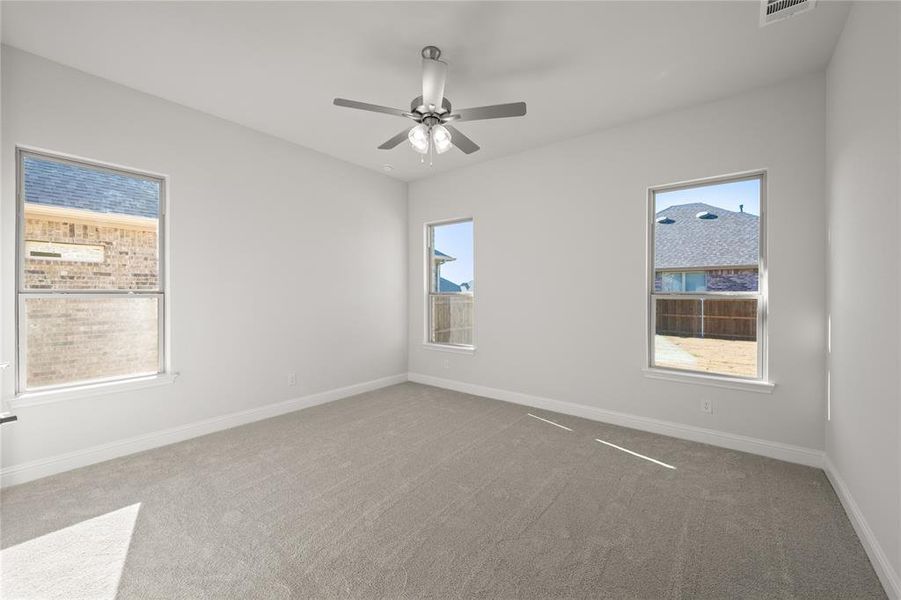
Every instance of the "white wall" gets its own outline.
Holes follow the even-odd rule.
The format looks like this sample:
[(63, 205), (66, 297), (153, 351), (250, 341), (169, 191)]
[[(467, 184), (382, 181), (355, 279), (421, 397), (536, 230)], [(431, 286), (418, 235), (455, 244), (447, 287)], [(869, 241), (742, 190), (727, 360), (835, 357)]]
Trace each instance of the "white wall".
[[(752, 437), (817, 450), (824, 448), (825, 328), (824, 76), (812, 75), (782, 85), (574, 139), (412, 183), (409, 191), (410, 372)], [(770, 374), (777, 387), (771, 395), (647, 379), (644, 375), (646, 323), (646, 251), (647, 187), (761, 168), (769, 172)], [(476, 352), (472, 357), (423, 348), (423, 223), (467, 215), (475, 218)], [(702, 398), (714, 399), (714, 415), (701, 413)], [(508, 126), (529, 127), (527, 117)], [(478, 141), (475, 123), (466, 130)]]
[[(4, 46), (2, 57), (2, 327), (2, 358), (14, 357), (14, 149), (17, 143), (169, 175), (173, 366), (182, 374), (173, 385), (18, 409), (19, 423), (3, 426), (2, 464), (7, 467), (305, 395), (402, 373), (406, 371), (406, 185), (366, 170)], [(4, 400), (14, 395), (14, 380), (9, 370), (3, 381)], [(297, 372), (297, 386), (287, 385), (290, 371)]]
[(901, 9), (897, 3), (855, 3), (827, 71), (827, 179), (830, 230), (828, 303), (831, 314), (831, 419), (826, 426), (826, 448), (831, 467), (843, 481), (894, 572), (896, 587), (901, 569), (901, 481), (901, 451), (899, 429), (901, 334), (899, 279), (901, 272), (901, 213), (899, 209), (899, 116), (899, 90)]

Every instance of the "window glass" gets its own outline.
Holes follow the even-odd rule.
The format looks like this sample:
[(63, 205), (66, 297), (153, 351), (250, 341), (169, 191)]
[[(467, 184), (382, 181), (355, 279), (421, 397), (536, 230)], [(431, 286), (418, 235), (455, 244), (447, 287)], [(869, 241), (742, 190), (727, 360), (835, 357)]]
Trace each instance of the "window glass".
[(39, 290), (159, 290), (159, 260), (158, 237), (160, 194), (160, 181), (27, 155), (23, 159), (23, 195), (25, 256), (23, 288)]
[(757, 299), (674, 299), (661, 297), (655, 299), (655, 352), (656, 366), (744, 377), (757, 377)]
[(158, 301), (157, 297), (140, 297), (136, 298), (115, 295), (104, 297), (25, 297), (22, 317), (27, 324), (24, 330), (25, 359), (27, 367), (26, 380), (30, 389), (74, 383), (82, 383), (119, 377), (153, 374), (159, 370)]
[(432, 343), (465, 346), (471, 346), (473, 342), (473, 308), (475, 291), (473, 249), (473, 221), (468, 220), (451, 223), (431, 225), (428, 229), (429, 243), (429, 290), (428, 308), (429, 318), (428, 341)]
[(25, 391), (152, 374), (162, 371), (163, 288), (160, 229), (163, 180), (95, 165), (19, 151), (20, 210), (18, 284), (18, 391)]
[(654, 267), (658, 270), (704, 270), (708, 279), (724, 280), (722, 288), (709, 284), (708, 288), (723, 291), (755, 291), (759, 288), (757, 274), (760, 255), (760, 178), (659, 192), (654, 193), (655, 212), (654, 233)]
[[(760, 364), (759, 330), (762, 320), (758, 308), (762, 306), (760, 294), (762, 175), (738, 180), (656, 191), (651, 194), (653, 205), (653, 248), (652, 275), (654, 284), (650, 299), (653, 337), (650, 360), (651, 366), (749, 378), (763, 377), (763, 365)], [(671, 297), (674, 293), (697, 294), (699, 298)]]

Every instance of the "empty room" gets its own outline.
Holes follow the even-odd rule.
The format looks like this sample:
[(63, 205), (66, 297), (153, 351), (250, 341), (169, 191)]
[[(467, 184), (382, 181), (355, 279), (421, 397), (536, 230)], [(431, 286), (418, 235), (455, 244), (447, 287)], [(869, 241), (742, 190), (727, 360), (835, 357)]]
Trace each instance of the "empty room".
[(901, 600), (901, 0), (763, 0), (542, 2), (1, 1), (0, 12), (0, 595), (3, 600), (495, 599), (724, 600)]

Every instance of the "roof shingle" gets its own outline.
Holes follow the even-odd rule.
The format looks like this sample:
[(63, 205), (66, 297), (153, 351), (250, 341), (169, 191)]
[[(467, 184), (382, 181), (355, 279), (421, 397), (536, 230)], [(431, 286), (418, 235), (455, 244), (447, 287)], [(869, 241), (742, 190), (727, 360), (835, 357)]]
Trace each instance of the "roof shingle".
[[(757, 266), (759, 256), (759, 216), (743, 212), (736, 212), (702, 203), (692, 203), (669, 207), (656, 213), (656, 219), (667, 218), (671, 223), (655, 223), (655, 269), (673, 269), (715, 267)], [(716, 218), (697, 218), (697, 214), (705, 211), (715, 214)]]
[(103, 213), (112, 213), (154, 218), (159, 217), (159, 205), (160, 187), (157, 181), (29, 156), (24, 156), (24, 202), (87, 210)]

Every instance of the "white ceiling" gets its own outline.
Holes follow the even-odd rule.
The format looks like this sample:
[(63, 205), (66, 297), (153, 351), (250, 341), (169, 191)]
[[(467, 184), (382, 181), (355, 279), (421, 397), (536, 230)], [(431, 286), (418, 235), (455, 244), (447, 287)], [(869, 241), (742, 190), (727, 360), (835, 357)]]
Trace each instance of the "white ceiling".
[[(723, 2), (407, 2), (275, 2), (153, 2), (2, 2), (2, 40), (6, 44), (378, 171), (392, 164), (391, 176), (411, 180), (665, 111), (715, 99), (825, 68), (847, 14), (847, 4), (821, 1), (813, 12), (759, 29), (759, 1)], [(420, 92), (420, 48), (431, 43), (440, 47), (450, 66), (446, 94), (457, 108), (526, 100), (529, 114), (523, 118), (459, 124), (459, 128), (483, 148), (469, 157), (455, 149), (436, 158), (434, 167), (423, 166), (406, 143), (388, 152), (375, 148), (410, 123), (401, 118), (334, 107), (330, 102), (336, 96), (403, 108)]]

